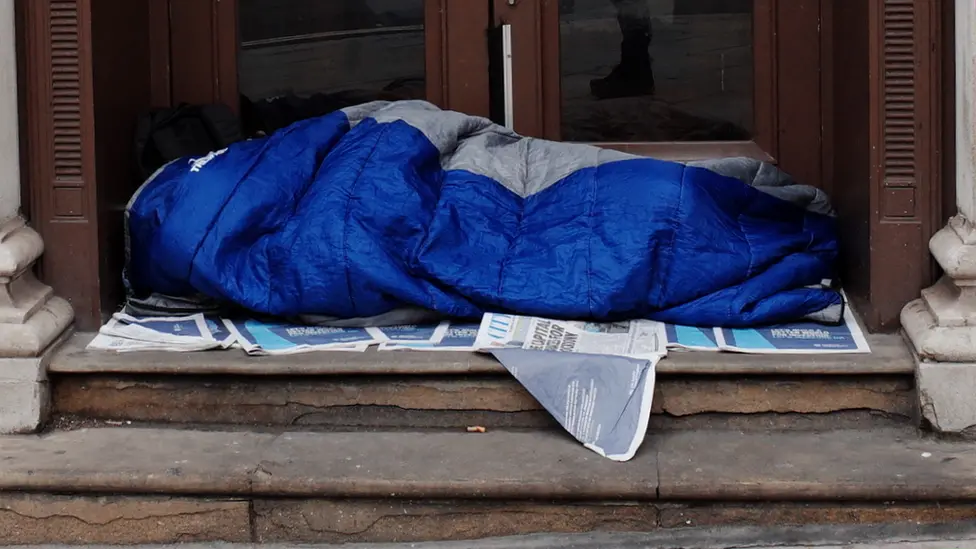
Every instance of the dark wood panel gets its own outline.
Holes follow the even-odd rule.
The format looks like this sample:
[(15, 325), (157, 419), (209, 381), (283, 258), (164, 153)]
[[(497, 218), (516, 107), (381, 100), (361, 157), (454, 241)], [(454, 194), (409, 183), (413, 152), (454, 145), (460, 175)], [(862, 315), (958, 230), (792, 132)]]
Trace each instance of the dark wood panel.
[[(776, 97), (778, 161), (781, 167), (802, 183), (819, 186), (823, 183), (821, 172), (821, 109), (822, 101), (820, 95), (820, 0), (788, 0), (778, 2), (777, 10), (776, 39), (777, 74)], [(758, 109), (763, 111), (763, 106), (759, 104)]]
[(148, 33), (150, 53), (149, 65), (153, 108), (168, 107), (172, 105), (172, 96), (171, 81), (172, 71), (170, 51), (170, 35), (171, 31), (170, 20), (170, 0), (146, 0), (148, 4), (150, 26)]
[(214, 46), (215, 12), (214, 8), (215, 0), (169, 0), (171, 28), (170, 37), (170, 51), (172, 103), (176, 104), (184, 102), (194, 104), (206, 104), (214, 102), (218, 97), (217, 82), (217, 58)]
[[(426, 37), (428, 44), (428, 78), (430, 78), (432, 58), (443, 67), (442, 79), (443, 99), (442, 105), (446, 108), (478, 116), (489, 116), (490, 99), (488, 45), (487, 35), (490, 19), (488, 0), (427, 0), (427, 5), (441, 5), (441, 19), (436, 30), (428, 27)], [(432, 52), (434, 43), (439, 47), (439, 60)]]

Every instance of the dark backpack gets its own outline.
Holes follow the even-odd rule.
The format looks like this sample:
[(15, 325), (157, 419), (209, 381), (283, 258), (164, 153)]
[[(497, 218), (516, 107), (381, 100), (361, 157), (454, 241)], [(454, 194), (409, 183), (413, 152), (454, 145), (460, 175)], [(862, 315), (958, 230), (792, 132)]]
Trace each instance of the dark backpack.
[(137, 170), (143, 182), (161, 167), (171, 161), (188, 156), (202, 156), (214, 151), (222, 149), (243, 139), (240, 120), (229, 107), (220, 104), (203, 106), (182, 104), (176, 107), (156, 110), (141, 116), (137, 124), (135, 135), (135, 156)]

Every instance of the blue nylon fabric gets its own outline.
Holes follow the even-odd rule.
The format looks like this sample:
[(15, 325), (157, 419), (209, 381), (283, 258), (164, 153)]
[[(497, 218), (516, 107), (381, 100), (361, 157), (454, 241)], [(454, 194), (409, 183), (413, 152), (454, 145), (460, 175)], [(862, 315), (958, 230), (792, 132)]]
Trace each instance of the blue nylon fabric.
[(130, 259), (127, 274), (134, 291), (180, 295), (202, 293), (262, 313), (285, 316), (313, 314), (363, 318), (408, 305), (428, 308), (453, 317), (476, 317), (486, 311), (600, 320), (648, 318), (688, 325), (739, 327), (794, 320), (840, 302), (839, 293), (808, 287), (833, 276), (838, 249), (834, 220), (810, 213), (734, 180), (700, 168), (645, 158), (619, 160), (577, 170), (539, 193), (523, 198), (488, 177), (463, 170), (442, 170), (441, 153), (422, 132), (402, 120), (381, 123), (369, 117), (352, 128), (345, 114), (338, 112), (299, 123), (265, 138), (239, 143), (205, 161), (183, 160), (170, 164), (144, 186), (129, 208)]

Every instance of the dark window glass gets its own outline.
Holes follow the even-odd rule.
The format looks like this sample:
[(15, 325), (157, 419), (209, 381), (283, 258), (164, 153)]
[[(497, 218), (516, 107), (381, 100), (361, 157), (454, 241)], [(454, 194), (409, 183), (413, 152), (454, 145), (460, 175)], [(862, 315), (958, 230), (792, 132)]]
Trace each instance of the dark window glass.
[(300, 99), (314, 111), (379, 99), (415, 99), (424, 97), (425, 56), (424, 41), (424, 0), (239, 0), (239, 28), (240, 32), (239, 73), (240, 89), (244, 105), (282, 96), (294, 102)]
[(563, 140), (596, 142), (748, 140), (753, 130), (753, 0), (560, 0), (562, 116)]

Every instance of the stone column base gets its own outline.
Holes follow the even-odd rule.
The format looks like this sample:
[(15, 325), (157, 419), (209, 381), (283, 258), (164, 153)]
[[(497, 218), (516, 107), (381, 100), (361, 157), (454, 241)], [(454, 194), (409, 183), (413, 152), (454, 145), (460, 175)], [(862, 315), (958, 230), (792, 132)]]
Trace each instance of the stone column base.
[(933, 286), (922, 291), (922, 297), (910, 303), (902, 310), (901, 319), (903, 330), (913, 344), (919, 360), (916, 379), (922, 414), (937, 430), (949, 432), (961, 432), (976, 424), (976, 303), (976, 234), (971, 223), (961, 216), (956, 216), (930, 240), (930, 250), (945, 272), (945, 276)]
[(73, 321), (73, 310), (68, 302), (53, 295), (53, 290), (36, 279), (31, 268), (43, 252), (43, 243), (39, 235), (19, 217), (0, 223), (0, 433), (21, 433), (35, 431), (46, 418), (48, 395), (46, 369), (49, 356)]

